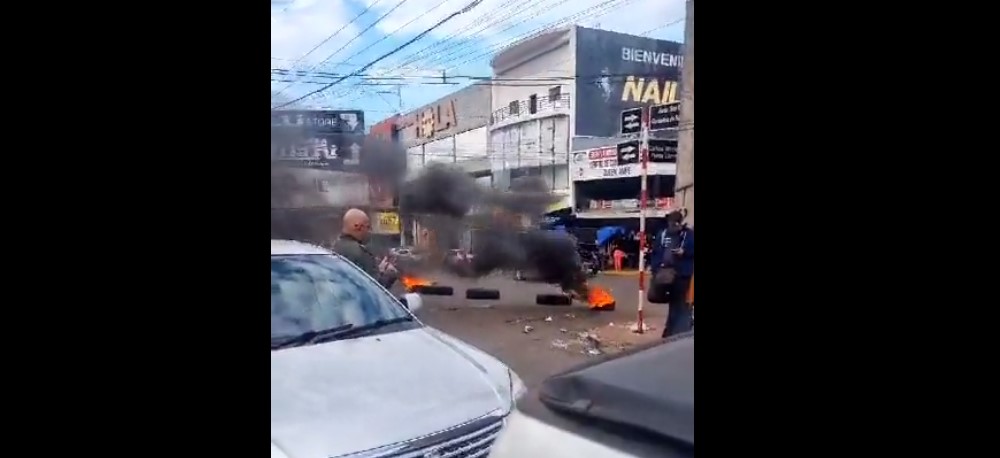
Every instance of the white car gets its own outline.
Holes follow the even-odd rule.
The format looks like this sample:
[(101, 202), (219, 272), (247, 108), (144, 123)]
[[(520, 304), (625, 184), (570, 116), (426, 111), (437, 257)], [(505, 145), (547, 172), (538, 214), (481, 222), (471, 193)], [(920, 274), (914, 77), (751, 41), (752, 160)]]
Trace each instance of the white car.
[(419, 295), (407, 294), (400, 300), (347, 260), (323, 248), (299, 242), (271, 240), (271, 458), (348, 458), (417, 457), (464, 458), (485, 457), (525, 386), (505, 364), (467, 344), (422, 324), (412, 313), (423, 304)]

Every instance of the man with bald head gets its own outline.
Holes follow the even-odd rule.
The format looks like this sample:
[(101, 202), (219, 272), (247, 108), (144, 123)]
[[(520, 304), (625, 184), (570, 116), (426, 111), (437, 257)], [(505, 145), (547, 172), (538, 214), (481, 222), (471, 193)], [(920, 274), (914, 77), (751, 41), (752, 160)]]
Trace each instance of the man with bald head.
[(332, 247), (334, 251), (352, 262), (386, 287), (389, 288), (396, 280), (396, 269), (385, 259), (378, 263), (376, 258), (367, 248), (364, 244), (368, 239), (371, 229), (370, 219), (366, 213), (359, 209), (353, 208), (344, 213), (341, 235)]

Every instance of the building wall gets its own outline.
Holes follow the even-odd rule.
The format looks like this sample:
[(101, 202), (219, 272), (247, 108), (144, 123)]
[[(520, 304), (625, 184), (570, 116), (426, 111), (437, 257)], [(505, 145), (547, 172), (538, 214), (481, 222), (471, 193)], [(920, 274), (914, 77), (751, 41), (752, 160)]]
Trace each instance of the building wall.
[[(408, 159), (408, 173), (411, 177), (424, 166), (433, 163), (451, 163), (461, 165), (473, 163), (478, 165), (472, 169), (487, 169), (488, 160), (487, 127), (483, 126), (478, 128), (466, 131), (456, 135), (442, 138), (413, 146), (407, 149)], [(468, 170), (473, 173), (478, 170)]]
[[(682, 44), (674, 42), (581, 27), (576, 27), (575, 46), (577, 58), (574, 71), (578, 78), (576, 86), (576, 98), (574, 106), (574, 129), (573, 150), (582, 150), (616, 144), (620, 133), (620, 112), (629, 108), (678, 101), (680, 94), (681, 67), (683, 63)], [(664, 138), (676, 137), (671, 133), (657, 133)]]
[(484, 163), (488, 157), (487, 127), (490, 110), (490, 89), (488, 85), (471, 85), (414, 110), (399, 116), (397, 123), (397, 137), (407, 148), (407, 173), (411, 178), (423, 167), (432, 163), (450, 163), (473, 168), (489, 169), (475, 164)]
[[(567, 166), (571, 125), (574, 61), (571, 27), (542, 35), (520, 43), (498, 54), (493, 60), (494, 82), (492, 89), (493, 110), (490, 120), (489, 146), (491, 167), (495, 185), (502, 187), (508, 186), (512, 175), (539, 175), (546, 179), (555, 190), (569, 189)], [(558, 93), (551, 92), (557, 87)]]
[[(490, 111), (490, 90), (488, 85), (471, 85), (428, 104), (400, 116), (399, 123), (399, 140), (408, 147), (434, 142), (485, 126), (488, 122)], [(453, 125), (441, 125), (446, 120), (440, 119), (450, 108)], [(435, 113), (439, 118), (437, 122), (433, 121)], [(429, 125), (434, 127), (430, 130), (424, 129)]]

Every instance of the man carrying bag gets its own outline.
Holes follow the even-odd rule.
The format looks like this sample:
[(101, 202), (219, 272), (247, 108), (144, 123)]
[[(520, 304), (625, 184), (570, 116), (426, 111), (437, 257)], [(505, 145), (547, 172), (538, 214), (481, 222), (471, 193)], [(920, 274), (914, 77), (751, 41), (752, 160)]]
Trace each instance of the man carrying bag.
[(667, 228), (661, 232), (652, 260), (653, 272), (653, 280), (646, 299), (652, 303), (668, 303), (668, 315), (663, 332), (663, 338), (690, 330), (692, 323), (692, 313), (687, 298), (694, 270), (694, 231), (683, 223), (684, 214), (679, 211), (667, 215)]

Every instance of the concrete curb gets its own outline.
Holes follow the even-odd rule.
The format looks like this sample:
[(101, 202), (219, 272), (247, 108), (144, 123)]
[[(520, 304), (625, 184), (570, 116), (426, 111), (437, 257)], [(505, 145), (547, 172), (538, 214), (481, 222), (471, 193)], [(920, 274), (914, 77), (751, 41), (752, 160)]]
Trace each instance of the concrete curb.
[(600, 273), (612, 276), (638, 276), (639, 270), (624, 270), (622, 271), (604, 271)]

